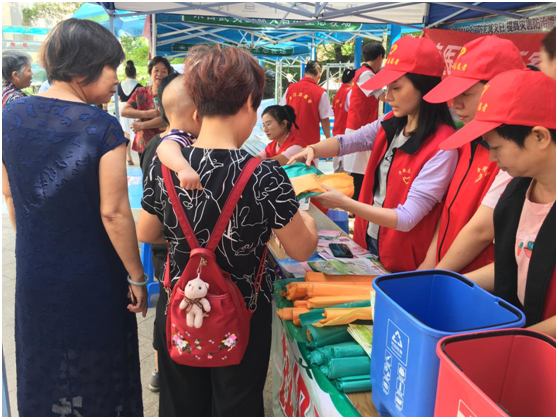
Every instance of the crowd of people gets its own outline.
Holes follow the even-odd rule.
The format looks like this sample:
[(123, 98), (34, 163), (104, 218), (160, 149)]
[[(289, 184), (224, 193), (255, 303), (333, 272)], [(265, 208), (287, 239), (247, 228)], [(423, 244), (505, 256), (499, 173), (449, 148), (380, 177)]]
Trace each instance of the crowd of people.
[[(388, 55), (377, 41), (363, 46), (363, 67), (346, 71), (332, 105), (320, 84), (322, 64), (309, 60), (302, 81), (290, 85), (280, 103), (262, 110), (262, 129), (271, 143), (255, 156), (241, 148), (255, 126), (264, 90), (265, 71), (249, 53), (241, 48), (198, 46), (189, 51), (182, 75), (175, 72), (167, 59), (156, 55), (148, 64), (151, 86), (140, 86), (133, 61), (126, 61), (126, 79), (120, 84), (115, 71), (126, 59), (120, 44), (108, 30), (89, 20), (67, 19), (50, 31), (39, 56), (51, 87), (32, 97), (21, 92), (31, 83), (30, 56), (20, 53), (3, 53), (2, 190), (16, 237), (16, 280), (15, 323), (18, 409), (21, 416), (49, 416), (57, 412), (61, 400), (70, 401), (70, 412), (84, 416), (143, 416), (136, 313), (147, 313), (146, 280), (137, 243), (152, 243), (155, 275), (162, 283), (153, 327), (161, 416), (263, 416), (263, 391), (270, 359), (273, 269), (265, 263), (265, 248), (273, 232), (289, 256), (305, 262), (316, 248), (318, 237), (315, 221), (300, 206), (283, 166), (297, 162), (316, 164), (318, 158), (336, 158), (336, 170), (348, 172), (354, 177), (356, 194), (352, 199), (331, 188), (314, 199), (323, 209), (340, 208), (355, 215), (354, 240), (375, 255), (390, 272), (424, 269), (448, 269), (460, 273), (526, 312), (526, 326), (556, 337), (555, 235), (556, 145), (555, 28), (542, 43), (540, 72), (528, 69), (514, 43), (495, 36), (479, 37), (464, 46), (449, 77), (441, 78), (445, 64), (435, 44), (427, 38), (403, 37), (394, 43)], [(226, 271), (246, 306), (257, 307), (251, 316), (249, 341), (240, 364), (213, 368), (177, 364), (168, 351), (167, 309), (171, 294), (162, 279), (174, 286), (184, 273), (192, 251), (176, 206), (181, 206), (201, 247), (205, 247), (231, 192), (254, 157), (258, 160), (215, 252), (215, 262)], [(139, 154), (144, 178), (142, 208), (136, 228), (127, 193), (126, 163), (133, 164), (128, 145)], [(93, 105), (108, 102), (117, 91), (123, 105), (121, 122)], [(448, 102), (466, 126), (457, 131)], [(388, 103), (392, 110), (378, 119), (380, 100)], [(332, 137), (328, 117), (335, 117)], [(320, 142), (320, 125), (326, 138)]]

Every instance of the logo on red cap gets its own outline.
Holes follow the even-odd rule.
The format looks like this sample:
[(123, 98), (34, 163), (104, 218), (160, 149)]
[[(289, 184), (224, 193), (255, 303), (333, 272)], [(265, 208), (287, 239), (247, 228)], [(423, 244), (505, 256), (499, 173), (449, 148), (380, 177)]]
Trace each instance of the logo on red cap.
[(390, 58), (391, 55), (397, 50), (398, 46), (397, 44), (393, 44), (388, 55), (388, 57), (386, 61), (386, 64), (389, 64), (398, 65), (398, 64), (400, 60), (393, 57)]

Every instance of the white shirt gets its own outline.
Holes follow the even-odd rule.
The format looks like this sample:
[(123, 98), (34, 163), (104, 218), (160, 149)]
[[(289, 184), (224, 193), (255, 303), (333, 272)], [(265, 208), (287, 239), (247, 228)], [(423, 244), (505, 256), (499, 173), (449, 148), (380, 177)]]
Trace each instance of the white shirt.
[(363, 93), (368, 97), (372, 95), (374, 95), (377, 99), (384, 93), (384, 89), (372, 90), (367, 90), (362, 87), (363, 84), (372, 78), (375, 74), (373, 71), (364, 71), (359, 77), (356, 83)]

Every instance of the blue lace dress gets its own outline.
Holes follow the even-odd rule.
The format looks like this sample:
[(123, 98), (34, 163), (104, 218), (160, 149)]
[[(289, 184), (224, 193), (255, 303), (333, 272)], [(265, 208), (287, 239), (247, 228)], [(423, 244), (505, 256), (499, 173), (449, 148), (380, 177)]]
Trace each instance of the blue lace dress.
[(116, 119), (105, 112), (85, 104), (32, 96), (14, 100), (4, 108), (2, 116), (2, 159), (7, 171), (15, 209), (17, 231), (16, 240), (16, 268), (15, 323), (18, 410), (21, 416), (143, 416), (141, 391), (136, 315), (128, 311), (126, 271), (107, 235), (100, 214), (99, 162), (104, 154), (126, 141), (121, 128)]

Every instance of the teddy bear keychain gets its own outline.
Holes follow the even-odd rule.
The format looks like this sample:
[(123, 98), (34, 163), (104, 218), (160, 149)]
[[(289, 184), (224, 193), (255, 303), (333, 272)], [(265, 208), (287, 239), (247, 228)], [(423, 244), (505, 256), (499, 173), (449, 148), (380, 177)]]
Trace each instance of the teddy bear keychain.
[(208, 313), (211, 309), (210, 302), (204, 297), (207, 295), (209, 284), (204, 281), (198, 276), (187, 283), (184, 289), (184, 297), (179, 306), (180, 310), (186, 310), (187, 315), (186, 316), (187, 326), (190, 327), (201, 328), (203, 320), (203, 318), (208, 316)]

